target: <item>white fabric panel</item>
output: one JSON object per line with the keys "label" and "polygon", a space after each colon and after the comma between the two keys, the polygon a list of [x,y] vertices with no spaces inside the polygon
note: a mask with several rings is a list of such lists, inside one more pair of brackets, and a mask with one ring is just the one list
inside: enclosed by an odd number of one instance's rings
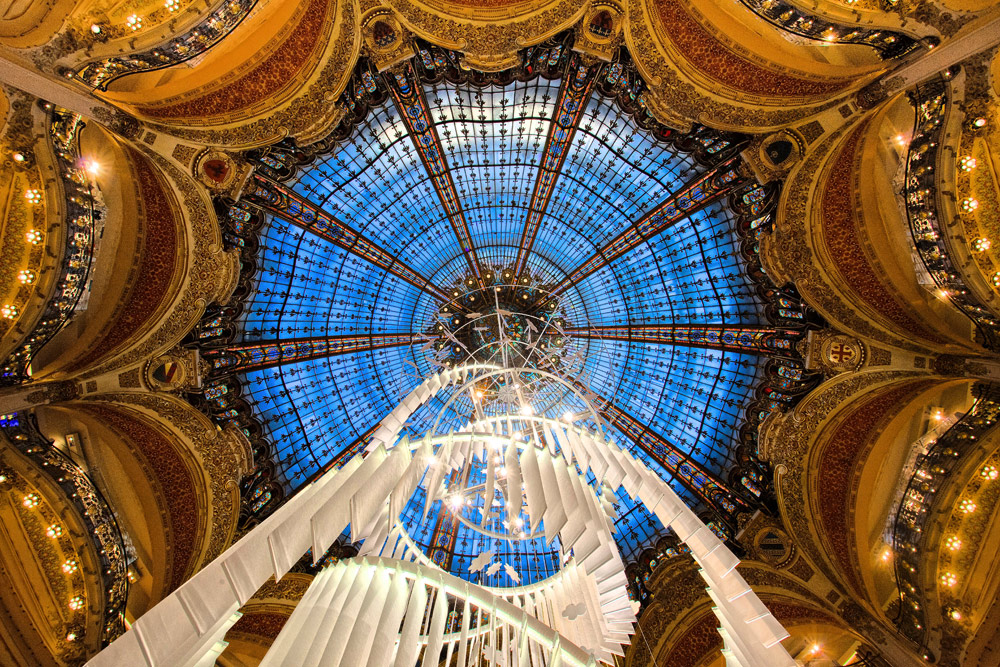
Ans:
{"label": "white fabric panel", "polygon": [[350,567],[324,569],[314,578],[306,592],[295,608],[260,664],[264,667],[281,663],[287,657],[300,663],[304,658],[312,642],[316,637],[319,619],[325,614],[337,592],[344,577],[349,577]]}
{"label": "white fabric panel", "polygon": [[487,469],[487,476],[484,491],[484,503],[483,514],[481,520],[481,525],[485,526],[492,511],[492,505],[495,493],[496,473],[496,468],[492,456],[488,456]]}
{"label": "white fabric panel", "polygon": [[[369,565],[364,565],[357,570],[353,583],[350,588],[345,602],[326,637],[317,637],[304,665],[338,665],[349,640],[358,629],[359,620],[365,625],[368,632],[374,624],[370,621],[372,610],[364,607],[366,602],[372,602],[371,591],[377,569]],[[381,612],[378,608],[375,613]]]}
{"label": "white fabric panel", "polygon": [[329,641],[338,641],[339,638],[330,639],[342,615],[342,611],[349,602],[351,593],[357,591],[359,580],[364,581],[363,577],[366,569],[360,562],[353,562],[348,565],[347,570],[341,578],[334,594],[325,608],[319,607],[309,621],[312,627],[300,633],[301,640],[307,638],[302,636],[307,632],[312,635],[309,641],[295,641],[289,649],[288,657],[295,657],[294,663],[298,665],[316,665]]}
{"label": "white fabric panel", "polygon": [[474,626],[477,630],[475,636],[468,647],[468,655],[465,663],[465,667],[470,667],[475,664],[478,665],[478,658],[480,654],[479,644],[481,635],[478,630],[482,621],[480,610],[477,605],[475,612],[475,621]]}
{"label": "white fabric panel", "polygon": [[521,475],[518,453],[518,448],[512,444],[507,447],[505,455],[505,461],[508,497],[507,501],[507,514],[508,520],[512,525],[520,514],[523,503]]}
{"label": "white fabric panel", "polygon": [[542,520],[542,516],[546,506],[544,493],[542,489],[542,482],[538,465],[538,450],[530,443],[522,455],[522,469],[524,476],[524,483],[528,508],[530,531],[535,532]]}
{"label": "white fabric panel", "polygon": [[442,648],[445,625],[448,614],[447,596],[443,588],[438,588],[435,598],[434,608],[429,627],[427,648],[426,647],[422,664],[435,665],[440,662],[440,655]]}
{"label": "white fabric panel", "polygon": [[[325,553],[333,542],[343,531],[350,519],[350,499],[366,482],[372,476],[387,457],[385,449],[380,447],[370,453],[334,496],[330,498],[317,507],[306,505],[299,510],[309,512],[312,519],[310,523],[314,558],[318,559]],[[297,561],[309,546],[307,542],[306,547],[299,550],[288,566]]]}
{"label": "white fabric panel", "polygon": [[[387,570],[386,574],[391,575],[391,584],[390,591],[385,604],[383,613],[379,616],[377,625],[372,635],[372,643],[367,663],[353,663],[359,667],[364,664],[374,667],[380,667],[390,664],[390,660],[400,630],[400,626],[405,612],[410,591],[408,581],[404,576],[400,576],[395,570]],[[347,654],[345,653],[345,667],[353,667],[351,663],[346,662]]]}
{"label": "white fabric panel", "polygon": [[575,471],[571,470],[563,459],[557,459],[552,462],[556,472],[557,483],[559,484],[561,498],[566,506],[567,520],[560,533],[561,538],[569,545],[574,545],[578,539],[587,529],[587,495],[593,494],[582,492],[580,480]]}
{"label": "white fabric panel", "polygon": [[396,654],[395,667],[411,667],[415,665],[419,649],[417,641],[427,601],[427,591],[422,579],[418,578],[412,585],[410,597],[403,623],[398,650]]}
{"label": "white fabric panel", "polygon": [[350,507],[352,542],[358,542],[361,538],[360,532],[362,528],[366,528],[368,523],[388,497],[393,488],[404,474],[411,460],[411,454],[407,448],[395,447],[386,459],[368,479],[353,495],[350,502]]}
{"label": "white fabric panel", "polygon": [[543,519],[545,526],[545,533],[547,541],[551,541],[557,534],[566,520],[566,514],[559,496],[559,488],[553,465],[553,458],[546,453],[540,452],[538,458],[539,467],[542,485],[546,500],[546,507]]}
{"label": "white fabric panel", "polygon": [[462,619],[456,664],[460,667],[465,667],[468,648],[468,639],[470,623],[470,614],[471,604],[467,601],[463,601]]}

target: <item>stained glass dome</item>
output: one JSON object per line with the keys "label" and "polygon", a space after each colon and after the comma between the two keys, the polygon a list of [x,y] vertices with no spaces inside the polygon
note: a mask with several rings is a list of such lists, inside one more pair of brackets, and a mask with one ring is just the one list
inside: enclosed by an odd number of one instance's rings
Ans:
{"label": "stained glass dome", "polygon": [[[593,62],[574,52],[568,38],[525,50],[519,67],[496,74],[469,70],[454,53],[421,43],[414,59],[382,73],[363,60],[339,102],[345,115],[332,136],[309,147],[286,142],[247,154],[256,169],[238,202],[219,202],[229,243],[242,249],[244,269],[236,304],[211,312],[196,333],[213,369],[203,397],[219,419],[239,422],[273,462],[264,477],[286,494],[363,450],[379,422],[423,377],[467,359],[541,366],[565,378],[595,406],[618,442],[625,443],[693,506],[711,516],[720,534],[732,529],[735,515],[761,502],[761,475],[751,447],[754,421],[790,402],[808,378],[794,350],[805,316],[794,294],[774,289],[755,260],[755,232],[769,225],[776,192],[753,181],[740,156],[746,138],[697,127],[681,133],[656,122],[646,105],[644,84],[623,50],[612,62]],[[416,497],[405,512],[415,540],[442,565],[460,574],[480,547],[465,526],[441,506],[422,521]],[[616,499],[616,538],[624,556],[632,559],[664,533],[661,525],[620,490]],[[535,409],[551,417],[585,412],[585,404],[571,391],[538,382]],[[510,556],[531,559],[534,579],[558,567],[553,547],[528,541]],[[426,432],[443,404],[439,401],[406,424],[409,433]],[[512,388],[497,384],[484,388],[487,400],[509,400]],[[456,424],[464,418],[457,404],[451,408]]]}

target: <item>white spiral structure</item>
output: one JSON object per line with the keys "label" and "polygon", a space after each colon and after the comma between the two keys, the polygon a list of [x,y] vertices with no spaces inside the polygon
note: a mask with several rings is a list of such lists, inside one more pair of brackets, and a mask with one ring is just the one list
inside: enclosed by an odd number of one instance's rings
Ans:
{"label": "white spiral structure", "polygon": [[[738,560],[664,481],[633,456],[599,432],[542,416],[488,413],[480,408],[456,430],[427,433],[415,440],[399,436],[410,417],[441,390],[456,385],[451,400],[488,375],[541,371],[470,364],[439,373],[421,383],[382,421],[364,458],[358,456],[300,491],[261,524],[143,616],[122,636],[89,663],[96,666],[145,665],[149,667],[212,664],[219,643],[241,607],[271,575],[279,580],[308,549],[320,557],[349,525],[352,541],[363,543],[358,557],[329,566],[316,577],[267,654],[264,665],[432,665],[446,657],[460,665],[583,665],[610,664],[628,642],[636,619],[627,593],[624,567],[613,536],[611,497],[619,486],[641,502],[690,547],[715,605],[728,666],[779,667],[796,664],[779,642],[788,634],[735,570]],[[514,588],[487,587],[461,579],[436,567],[407,534],[399,516],[419,485],[426,489],[425,513],[448,493],[444,480],[452,473],[474,468],[485,474],[486,484],[462,490],[467,496],[482,496],[480,527],[486,524],[496,493],[502,496],[507,526],[529,517],[523,532],[560,540],[564,567],[546,580]],[[477,556],[474,569],[484,568],[494,555],[488,551]],[[587,482],[588,471],[596,478],[596,485]]]}

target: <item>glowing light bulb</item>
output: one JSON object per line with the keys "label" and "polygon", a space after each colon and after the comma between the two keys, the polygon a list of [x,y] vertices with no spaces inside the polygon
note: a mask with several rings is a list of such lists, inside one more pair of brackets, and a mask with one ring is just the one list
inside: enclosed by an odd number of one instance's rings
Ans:
{"label": "glowing light bulb", "polygon": [[74,596],[69,602],[68,606],[70,610],[76,611],[84,607],[84,602],[82,596]]}
{"label": "glowing light bulb", "polygon": [[981,471],[981,476],[986,479],[992,481],[998,479],[1000,476],[1000,471],[994,466],[990,465],[986,465]]}
{"label": "glowing light bulb", "polygon": [[40,498],[37,494],[33,493],[28,493],[23,497],[22,502],[23,506],[27,508],[33,508],[37,506],[40,502]]}
{"label": "glowing light bulb", "polygon": [[529,403],[521,407],[521,414],[524,415],[529,416],[534,414],[534,408]]}
{"label": "glowing light bulb", "polygon": [[35,272],[28,270],[23,270],[18,273],[18,279],[21,284],[31,284],[35,282],[37,276],[36,276]]}
{"label": "glowing light bulb", "polygon": [[969,499],[964,499],[959,504],[959,508],[962,512],[966,514],[970,514],[976,510],[977,506],[973,501]]}
{"label": "glowing light bulb", "polygon": [[78,568],[78,562],[74,559],[68,559],[61,566],[64,573],[69,574],[75,572]]}
{"label": "glowing light bulb", "polygon": [[0,309],[0,314],[3,318],[8,319],[15,319],[19,313],[19,309],[15,305],[5,304]]}
{"label": "glowing light bulb", "polygon": [[974,157],[970,156],[964,156],[959,159],[959,169],[963,171],[970,171],[977,167],[977,161]]}
{"label": "glowing light bulb", "polygon": [[940,577],[940,581],[943,586],[950,588],[955,586],[957,582],[957,578],[955,574],[948,572],[944,572]]}
{"label": "glowing light bulb", "polygon": [[34,188],[26,190],[25,194],[25,198],[28,200],[29,204],[39,204],[42,198],[42,194],[40,190]]}
{"label": "glowing light bulb", "polygon": [[172,12],[177,10],[180,5],[179,0],[165,0],[165,6],[168,11]]}
{"label": "glowing light bulb", "polygon": [[961,547],[962,543],[960,539],[956,536],[952,536],[946,539],[945,544],[948,549],[952,551],[958,551]]}
{"label": "glowing light bulb", "polygon": [[979,203],[977,199],[971,198],[965,198],[960,202],[960,207],[963,212],[969,213],[973,212],[978,209]]}
{"label": "glowing light bulb", "polygon": [[93,34],[99,34],[103,31],[102,30],[101,26],[97,24],[92,24],[90,29]]}
{"label": "glowing light bulb", "polygon": [[134,31],[139,31],[142,27],[142,18],[135,14],[133,14],[126,18],[126,24]]}
{"label": "glowing light bulb", "polygon": [[37,245],[41,243],[42,239],[42,233],[39,231],[33,229],[29,229],[26,233],[26,241],[33,245]]}
{"label": "glowing light bulb", "polygon": [[973,240],[972,245],[974,251],[979,252],[983,252],[990,249],[991,245],[991,241],[987,238],[983,237],[980,237]]}
{"label": "glowing light bulb", "polygon": [[47,528],[46,534],[51,538],[55,539],[62,535],[63,529],[57,524],[52,524]]}

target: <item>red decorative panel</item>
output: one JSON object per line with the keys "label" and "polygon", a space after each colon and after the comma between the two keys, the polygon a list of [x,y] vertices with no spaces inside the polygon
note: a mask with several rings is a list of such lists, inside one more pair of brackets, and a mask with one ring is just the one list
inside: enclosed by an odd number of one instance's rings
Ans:
{"label": "red decorative panel", "polygon": [[[656,664],[672,667],[694,667],[702,662],[709,653],[719,652],[723,647],[722,638],[718,631],[719,623],[714,613],[708,613],[696,621],[675,643],[664,661],[657,661]],[[844,627],[842,623],[834,616],[824,611],[792,602],[778,602],[767,598],[764,603],[779,622],[789,625],[800,623],[826,623],[836,626]]]}
{"label": "red decorative panel", "polygon": [[868,125],[866,121],[860,125],[847,140],[833,165],[822,196],[823,231],[822,236],[827,251],[842,278],[841,285],[848,286],[870,307],[901,330],[918,335],[929,341],[941,343],[946,341],[925,327],[911,316],[907,310],[886,288],[865,254],[859,241],[859,228],[861,223],[856,216],[854,199],[856,192],[854,177],[858,161],[862,137]]}
{"label": "red decorative panel", "polygon": [[859,593],[862,589],[851,554],[849,523],[853,508],[855,469],[878,434],[876,428],[882,422],[895,416],[899,408],[933,383],[929,379],[904,383],[869,399],[857,408],[838,426],[821,451],[818,472],[818,495],[816,506],[820,508],[821,525],[832,547],[830,551],[837,560],[844,575]]}
{"label": "red decorative panel", "polygon": [[664,30],[670,39],[689,62],[705,74],[731,88],[747,94],[776,97],[803,97],[827,94],[845,88],[854,79],[844,79],[829,81],[819,81],[769,70],[739,55],[705,29],[677,0],[655,0],[654,4]]}
{"label": "red decorative panel", "polygon": [[694,667],[709,653],[715,651],[721,651],[723,644],[721,636],[718,631],[718,621],[715,615],[710,612],[693,623],[685,633],[676,642],[664,661],[657,661],[657,664],[673,667]]}
{"label": "red decorative panel", "polygon": [[151,318],[165,299],[174,273],[178,248],[177,230],[182,224],[175,217],[163,182],[146,158],[136,151],[127,149],[135,169],[145,218],[142,230],[144,236],[137,268],[133,269],[132,283],[120,306],[116,310],[106,334],[68,369],[72,371],[89,367],[124,343],[129,342]]}
{"label": "red decorative panel", "polygon": [[228,632],[252,635],[266,639],[274,640],[288,619],[288,615],[277,613],[251,613],[242,615]]}
{"label": "red decorative panel", "polygon": [[124,415],[115,409],[100,404],[88,404],[82,409],[98,418],[106,425],[125,435],[136,447],[153,473],[163,500],[167,507],[168,523],[170,527],[171,569],[167,574],[168,578],[167,592],[174,590],[183,583],[189,563],[194,555],[195,534],[198,523],[198,502],[190,473],[171,443],[161,432],[146,424],[141,418]]}
{"label": "red decorative panel", "polygon": [[337,5],[327,0],[312,0],[297,25],[280,45],[269,56],[231,83],[196,99],[160,106],[138,107],[141,113],[152,118],[167,119],[213,117],[235,112],[254,105],[272,96],[288,85],[304,67],[320,41],[327,21],[333,19],[327,16],[327,9]]}

